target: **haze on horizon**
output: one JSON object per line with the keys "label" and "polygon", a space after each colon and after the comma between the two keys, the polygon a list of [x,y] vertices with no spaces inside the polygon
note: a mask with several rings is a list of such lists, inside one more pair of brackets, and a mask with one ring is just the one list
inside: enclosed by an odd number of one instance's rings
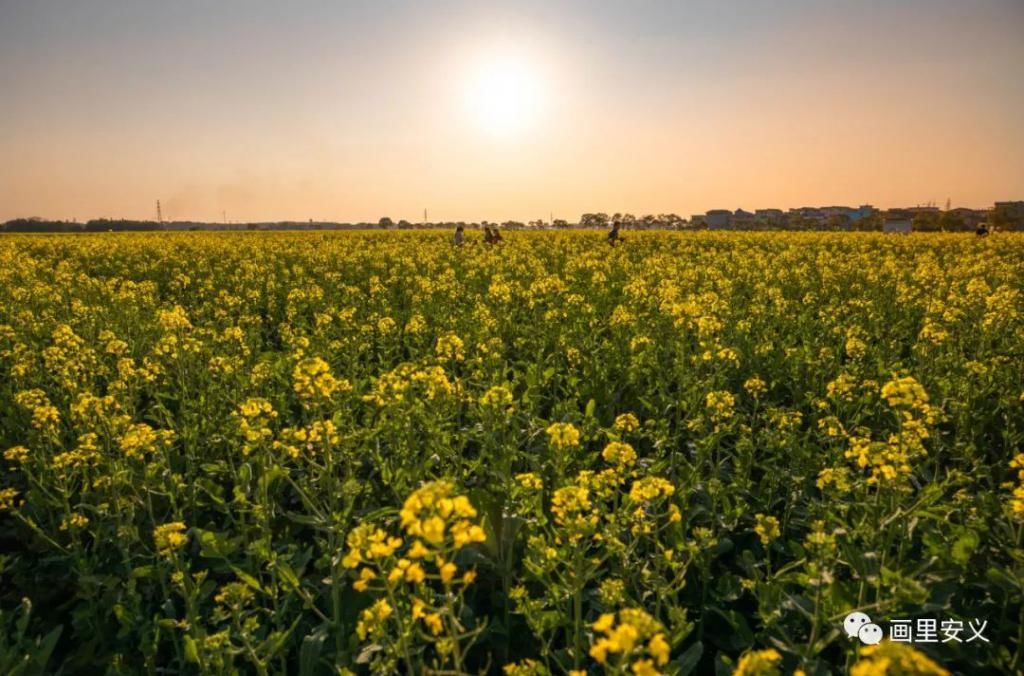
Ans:
{"label": "haze on horizon", "polygon": [[688,214],[712,209],[872,203],[881,208],[951,200],[954,206],[984,207],[996,200],[1024,199],[1024,3],[1019,0],[863,0],[612,2],[606,0],[477,2],[358,2],[238,0],[143,3],[126,0],[76,2],[3,1],[0,13],[0,218],[153,218],[157,198],[167,220],[290,220],[375,221],[382,216],[419,222],[426,207],[432,220],[576,219],[582,211]]}

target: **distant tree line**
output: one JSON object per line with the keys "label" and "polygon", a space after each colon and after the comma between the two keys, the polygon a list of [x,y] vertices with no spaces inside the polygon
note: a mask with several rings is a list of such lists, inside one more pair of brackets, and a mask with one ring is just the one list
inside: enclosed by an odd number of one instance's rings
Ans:
{"label": "distant tree line", "polygon": [[8,232],[96,232],[119,231],[154,231],[163,229],[163,224],[153,221],[126,220],[122,219],[96,219],[81,223],[74,221],[60,221],[46,220],[39,218],[20,218],[11,220],[3,224],[2,229]]}
{"label": "distant tree line", "polygon": [[[563,219],[544,220],[491,222],[487,221],[475,222],[454,221],[413,223],[406,220],[394,221],[386,216],[373,223],[304,222],[290,221],[251,223],[169,222],[123,219],[94,219],[86,222],[51,220],[36,217],[12,219],[0,225],[0,232],[36,232],[41,233],[212,230],[287,230],[394,229],[400,230],[432,228],[454,229],[459,226],[466,228],[498,227],[509,230],[549,228],[609,228],[614,222],[627,229],[705,229],[704,223],[687,221],[676,214],[649,214],[638,217],[631,213],[583,213],[575,225]],[[879,211],[855,220],[846,215],[836,214],[824,219],[806,217],[795,210],[770,219],[749,219],[731,224],[729,229],[760,230],[882,231],[886,218],[885,212]],[[953,232],[973,230],[978,223],[967,223],[959,210],[915,212],[912,219],[912,230],[926,232]],[[1003,231],[1024,230],[1024,215],[1020,208],[998,205],[987,213],[985,222],[991,228]]]}
{"label": "distant tree line", "polygon": [[606,227],[613,223],[619,223],[621,227],[628,228],[663,229],[679,229],[686,225],[685,220],[676,214],[662,214],[656,215],[650,214],[638,217],[628,213],[615,213],[610,216],[602,212],[597,213],[585,213],[580,217],[579,227],[595,227],[599,228]]}

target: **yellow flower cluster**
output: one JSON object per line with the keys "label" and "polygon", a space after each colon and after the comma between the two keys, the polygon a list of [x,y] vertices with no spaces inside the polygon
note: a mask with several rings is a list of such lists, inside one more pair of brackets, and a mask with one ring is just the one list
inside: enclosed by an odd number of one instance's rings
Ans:
{"label": "yellow flower cluster", "polygon": [[464,344],[461,338],[453,333],[449,333],[443,335],[438,338],[435,351],[437,355],[441,360],[448,361],[462,361],[465,359],[464,348]]}
{"label": "yellow flower cluster", "polygon": [[712,421],[716,423],[724,422],[732,418],[734,414],[735,397],[728,391],[712,391],[707,394],[705,398],[705,405]]}
{"label": "yellow flower cluster", "polygon": [[617,416],[613,426],[615,430],[621,433],[629,433],[636,432],[640,427],[640,423],[637,417],[632,413],[624,413]]}
{"label": "yellow flower cluster", "polygon": [[154,541],[158,555],[165,556],[170,556],[178,550],[184,547],[187,543],[186,525],[182,522],[171,522],[155,527],[153,534]]}
{"label": "yellow flower cluster", "polygon": [[120,404],[113,395],[99,396],[86,392],[80,394],[70,406],[71,419],[75,424],[85,428],[94,429],[104,426],[115,430],[124,429],[131,421],[129,416],[124,415]]}
{"label": "yellow flower cluster", "polygon": [[510,407],[513,402],[513,394],[508,388],[502,385],[498,385],[490,388],[481,396],[479,402],[482,407],[497,409]]}
{"label": "yellow flower cluster", "polygon": [[327,362],[317,356],[301,360],[293,369],[293,390],[299,398],[306,405],[329,400],[336,392],[351,390],[351,385],[347,380],[334,378]]}
{"label": "yellow flower cluster", "polygon": [[175,305],[171,310],[158,310],[157,315],[157,322],[165,331],[178,331],[193,328],[184,308],[179,305]]}
{"label": "yellow flower cluster", "polygon": [[1024,453],[1020,453],[1011,460],[1010,465],[1011,469],[1017,470],[1017,475],[1018,485],[1013,489],[1012,496],[1009,502],[1011,512],[1016,519],[1020,520],[1024,520]]}
{"label": "yellow flower cluster", "polygon": [[61,470],[71,468],[75,468],[96,463],[99,457],[98,435],[90,432],[79,436],[77,447],[71,451],[55,455],[51,461],[51,466],[55,469]]}
{"label": "yellow flower cluster", "polygon": [[543,481],[540,477],[533,473],[521,473],[514,476],[514,478],[517,483],[528,490],[537,491],[543,489]]}
{"label": "yellow flower cluster", "polygon": [[389,535],[383,529],[375,527],[370,523],[366,522],[360,524],[347,535],[346,542],[349,548],[348,552],[342,560],[342,565],[347,568],[356,568],[361,562],[385,558],[390,556],[404,543],[401,538]]}
{"label": "yellow flower cluster", "polygon": [[927,319],[924,323],[918,335],[919,340],[925,341],[937,345],[944,343],[949,339],[950,333],[939,323],[932,319]]}
{"label": "yellow flower cluster", "polygon": [[[547,676],[551,673],[544,664],[533,659],[525,659],[518,662],[507,664],[503,666],[503,672],[508,676]],[[585,672],[581,671],[570,671],[569,676],[585,676]]]}
{"label": "yellow flower cluster", "polygon": [[367,636],[379,633],[384,629],[384,625],[388,618],[392,616],[394,610],[387,600],[381,598],[368,608],[364,609],[360,615],[360,619],[357,625],[357,633],[361,641],[365,640]]}
{"label": "yellow flower cluster", "polygon": [[627,608],[619,611],[617,621],[614,613],[602,614],[592,625],[596,634],[604,634],[592,644],[589,652],[590,656],[601,665],[614,664],[622,673],[627,665],[635,676],[656,676],[661,673],[657,667],[662,667],[668,663],[670,650],[662,625],[641,608]]}
{"label": "yellow flower cluster", "polygon": [[546,430],[550,444],[555,450],[562,451],[577,448],[580,444],[580,431],[571,423],[558,422],[550,425]]}
{"label": "yellow flower cluster", "polygon": [[637,459],[637,455],[631,444],[620,442],[611,442],[602,450],[602,458],[609,463],[615,465],[621,469],[625,469],[633,466]]}
{"label": "yellow flower cluster", "polygon": [[750,396],[756,399],[767,391],[767,385],[764,380],[756,376],[746,380],[744,383],[744,388]]}
{"label": "yellow flower cluster", "polygon": [[329,447],[337,446],[342,438],[331,420],[313,421],[307,426],[294,428],[288,427],[281,430],[277,438],[273,442],[271,447],[277,452],[281,452],[293,459],[298,459],[304,452],[311,453],[323,452]]}
{"label": "yellow flower cluster", "polygon": [[23,446],[15,446],[6,450],[4,454],[4,459],[9,462],[19,464],[26,462],[29,456],[29,450]]}
{"label": "yellow flower cluster", "polygon": [[588,534],[592,533],[599,523],[600,517],[597,511],[593,509],[589,487],[578,485],[571,485],[558,488],[552,496],[551,505],[551,510],[555,518],[555,523],[567,530],[569,542],[573,542]]}
{"label": "yellow flower cluster", "polygon": [[838,493],[843,494],[850,492],[852,484],[849,470],[845,467],[829,468],[822,469],[819,473],[816,484],[819,489],[824,490],[832,486]]}
{"label": "yellow flower cluster", "polygon": [[733,672],[733,676],[780,676],[779,664],[782,660],[782,656],[777,650],[771,648],[763,650],[749,651],[742,655]]}
{"label": "yellow flower cluster", "polygon": [[363,401],[373,402],[378,408],[422,399],[433,401],[454,395],[458,392],[456,385],[452,383],[442,367],[438,366],[419,368],[412,364],[402,364],[377,378],[370,393],[362,397]]}
{"label": "yellow flower cluster", "polygon": [[853,360],[859,360],[863,358],[866,353],[867,345],[860,337],[853,335],[848,338],[845,344],[845,351],[848,357]]}
{"label": "yellow flower cluster", "polygon": [[60,415],[58,409],[51,404],[45,392],[39,389],[19,391],[15,396],[16,403],[30,412],[32,417],[31,422],[32,427],[45,433],[55,431],[60,422]]}
{"label": "yellow flower cluster", "polygon": [[444,541],[446,528],[450,526],[450,534],[456,550],[470,543],[482,542],[486,539],[483,528],[468,521],[478,514],[466,496],[449,497],[454,487],[448,482],[438,481],[426,485],[408,497],[400,513],[400,523],[410,537],[421,537],[435,547]]}
{"label": "yellow flower cluster", "polygon": [[120,439],[120,449],[127,457],[135,459],[141,459],[147,454],[155,452],[159,448],[169,448],[175,437],[173,430],[155,430],[146,423],[136,423],[129,426]]}
{"label": "yellow flower cluster", "polygon": [[0,512],[7,511],[19,507],[20,503],[17,499],[20,493],[16,489],[8,487],[9,488],[0,489]]}
{"label": "yellow flower cluster", "polygon": [[927,404],[929,400],[926,390],[913,377],[907,376],[893,379],[882,387],[881,395],[892,408],[916,408],[923,404]]}
{"label": "yellow flower cluster", "polygon": [[89,378],[96,366],[95,350],[86,346],[86,342],[66,324],[61,324],[50,334],[54,343],[42,351],[43,362],[48,372],[60,382],[63,387],[69,390],[75,390]]}
{"label": "yellow flower cluster", "polygon": [[886,401],[890,407],[900,412],[905,419],[909,419],[915,414],[920,414],[928,425],[936,424],[941,417],[941,410],[930,404],[930,399],[924,387],[915,379],[911,376],[895,378],[884,385],[881,390],[881,395]]}
{"label": "yellow flower cluster", "polygon": [[242,455],[247,456],[260,446],[269,442],[274,434],[268,425],[277,417],[277,413],[269,401],[261,398],[249,398],[241,404],[234,414],[243,443],[242,448]]}
{"label": "yellow flower cluster", "polygon": [[940,666],[921,652],[906,644],[884,641],[876,645],[864,647],[861,651],[861,659],[850,668],[850,676],[949,676],[950,672]]}
{"label": "yellow flower cluster", "polygon": [[[929,397],[923,387],[911,376],[892,379],[881,388],[881,396],[896,413],[899,423],[898,431],[890,435],[886,441],[877,441],[864,434],[848,434],[849,447],[844,456],[854,461],[857,467],[868,471],[867,485],[875,485],[885,482],[894,482],[909,475],[913,470],[913,461],[928,454],[923,442],[930,437],[928,426],[941,419],[941,411],[929,403]],[[840,479],[835,474],[828,479]]]}
{"label": "yellow flower cluster", "polygon": [[89,519],[83,514],[75,512],[63,519],[59,527],[59,531],[72,531],[84,529],[89,523]]}
{"label": "yellow flower cluster", "polygon": [[644,477],[634,482],[630,490],[629,497],[633,502],[644,502],[656,500],[663,497],[671,497],[675,492],[675,487],[666,479],[659,477]]}
{"label": "yellow flower cluster", "polygon": [[[453,484],[443,481],[436,481],[423,486],[408,497],[399,513],[399,524],[405,533],[405,538],[392,535],[368,522],[358,525],[347,537],[348,551],[342,560],[342,566],[351,569],[360,568],[353,586],[359,592],[375,591],[386,594],[391,599],[409,597],[408,616],[413,623],[422,622],[432,636],[439,636],[444,630],[444,615],[452,611],[433,605],[433,594],[424,585],[435,579],[447,590],[469,586],[475,581],[476,573],[470,569],[457,578],[458,568],[453,559],[458,552],[469,544],[486,542],[486,534],[480,525],[471,521],[477,517],[477,511],[466,496],[454,495]],[[384,624],[395,609],[382,598],[362,613],[357,629],[361,641],[371,635],[380,636],[384,630]],[[408,585],[405,592],[399,592],[398,587],[403,582]]]}
{"label": "yellow flower cluster", "polygon": [[779,521],[773,516],[768,516],[759,513],[755,515],[755,522],[754,531],[758,536],[763,545],[767,546],[773,541],[779,538],[780,532]]}

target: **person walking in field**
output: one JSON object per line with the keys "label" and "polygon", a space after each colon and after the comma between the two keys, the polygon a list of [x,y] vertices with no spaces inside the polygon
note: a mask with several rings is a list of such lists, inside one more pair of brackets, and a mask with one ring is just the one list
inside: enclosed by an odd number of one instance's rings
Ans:
{"label": "person walking in field", "polygon": [[616,244],[625,240],[620,235],[620,224],[617,220],[613,224],[612,228],[608,235],[607,239],[609,245],[614,247]]}
{"label": "person walking in field", "polygon": [[484,226],[484,243],[491,245],[500,243],[503,239],[496,227]]}
{"label": "person walking in field", "polygon": [[463,226],[459,225],[456,229],[453,239],[454,246],[463,246],[465,239]]}

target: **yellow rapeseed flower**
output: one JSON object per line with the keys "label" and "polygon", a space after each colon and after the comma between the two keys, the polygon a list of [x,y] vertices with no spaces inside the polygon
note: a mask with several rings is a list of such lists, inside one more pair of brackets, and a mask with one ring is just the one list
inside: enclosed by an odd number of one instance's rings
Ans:
{"label": "yellow rapeseed flower", "polygon": [[176,551],[184,547],[187,542],[186,525],[182,522],[171,522],[166,524],[160,525],[155,528],[153,534],[154,541],[158,554],[166,557],[171,555]]}
{"label": "yellow rapeseed flower", "polygon": [[580,435],[579,431],[573,424],[560,422],[551,424],[546,430],[551,446],[555,449],[561,451],[572,449],[578,447],[580,443]]}

